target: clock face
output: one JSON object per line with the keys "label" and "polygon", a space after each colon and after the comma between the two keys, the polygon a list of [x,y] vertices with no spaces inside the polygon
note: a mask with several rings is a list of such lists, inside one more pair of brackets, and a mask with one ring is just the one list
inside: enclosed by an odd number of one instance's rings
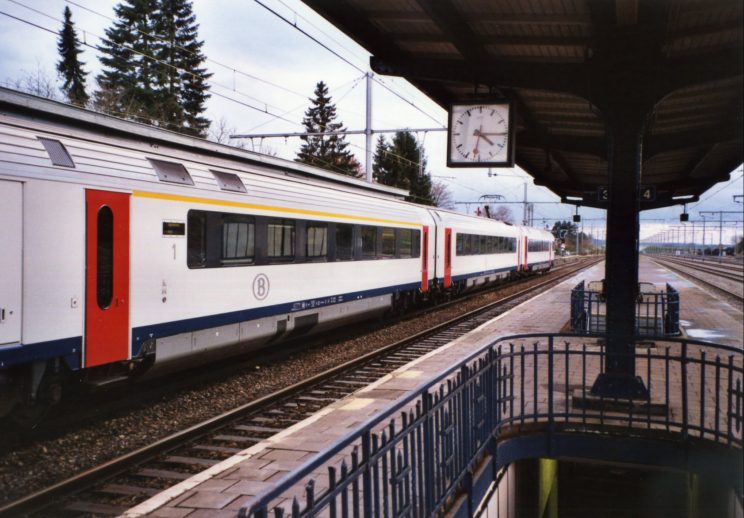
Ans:
{"label": "clock face", "polygon": [[465,104],[451,106],[450,114],[448,153],[448,166],[486,167],[491,166],[513,166],[511,134],[511,105],[507,102],[499,103]]}

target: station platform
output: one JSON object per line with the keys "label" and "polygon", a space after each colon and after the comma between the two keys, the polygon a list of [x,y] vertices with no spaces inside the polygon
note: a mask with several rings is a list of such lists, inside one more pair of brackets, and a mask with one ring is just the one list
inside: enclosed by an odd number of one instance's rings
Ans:
{"label": "station platform", "polygon": [[[570,292],[582,279],[588,282],[600,280],[604,275],[604,263],[599,263],[483,325],[474,331],[386,376],[346,398],[327,407],[312,417],[238,454],[128,510],[123,517],[234,517],[245,503],[345,435],[353,428],[389,406],[394,401],[407,395],[423,382],[447,370],[501,336],[530,333],[554,333],[567,329],[570,315]],[[654,263],[647,258],[641,256],[639,279],[663,288],[668,282],[681,293],[680,321],[684,334],[692,338],[738,347],[742,346],[744,321],[741,311],[676,274]],[[304,488],[298,486],[295,493],[299,498]],[[316,486],[315,491],[324,490]]]}

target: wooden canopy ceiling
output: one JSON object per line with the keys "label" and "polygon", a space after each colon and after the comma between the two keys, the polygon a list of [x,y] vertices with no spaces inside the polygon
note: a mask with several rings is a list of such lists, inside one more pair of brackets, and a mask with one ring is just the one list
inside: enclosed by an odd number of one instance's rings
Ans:
{"label": "wooden canopy ceiling", "polygon": [[372,53],[372,69],[377,73],[404,77],[445,108],[453,102],[500,98],[513,99],[517,107],[516,161],[530,176],[562,197],[579,197],[582,205],[604,207],[597,197],[598,187],[608,186],[608,155],[614,126],[609,106],[647,107],[643,140],[641,184],[656,187],[656,200],[642,205],[643,209],[679,204],[679,196],[697,196],[717,182],[724,181],[743,160],[742,71],[743,61],[742,14],[744,2],[737,0],[303,0],[311,7]]}

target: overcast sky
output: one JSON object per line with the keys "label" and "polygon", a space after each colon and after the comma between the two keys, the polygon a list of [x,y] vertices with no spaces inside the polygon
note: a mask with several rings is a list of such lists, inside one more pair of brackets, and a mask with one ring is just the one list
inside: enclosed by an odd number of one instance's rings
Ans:
{"label": "overcast sky", "polygon": [[[194,0],[194,7],[209,71],[213,73],[207,116],[232,131],[243,134],[302,132],[301,120],[318,81],[325,81],[338,108],[339,119],[348,129],[362,130],[365,123],[365,72],[369,71],[369,54],[297,0],[210,0]],[[0,0],[0,82],[5,83],[40,72],[55,81],[56,32],[60,29],[63,9],[69,5],[80,38],[94,47],[112,21],[114,0]],[[534,202],[535,225],[552,225],[555,220],[571,219],[576,207],[557,203],[559,198],[546,189],[534,186],[530,177],[519,168],[494,170],[491,177],[485,169],[447,169],[446,164],[446,132],[417,133],[426,150],[429,174],[449,187],[456,202],[477,201],[480,196],[498,194],[510,202],[522,202],[525,182],[529,201]],[[433,128],[446,126],[446,112],[404,80],[384,76],[376,78],[386,86],[373,83],[373,129]],[[739,211],[724,218],[741,220],[742,203],[734,203],[733,196],[743,192],[742,166],[731,175],[732,180],[715,186],[701,196],[701,201],[687,207],[691,220],[700,220],[700,211]],[[642,212],[642,238],[660,230],[662,225],[677,225],[682,206]],[[248,148],[262,146],[283,158],[292,159],[301,144],[298,138],[245,141]],[[598,209],[580,208],[586,232],[593,227],[598,235],[606,213]],[[93,91],[95,75],[100,71],[96,50],[85,46],[83,56],[89,76],[89,90]],[[348,136],[352,151],[364,163],[364,136]],[[307,32],[342,56],[349,64],[303,34],[293,24]],[[515,220],[522,219],[522,204],[510,203]],[[261,4],[275,11],[291,23],[284,21]],[[458,210],[465,211],[466,205],[457,205]]]}

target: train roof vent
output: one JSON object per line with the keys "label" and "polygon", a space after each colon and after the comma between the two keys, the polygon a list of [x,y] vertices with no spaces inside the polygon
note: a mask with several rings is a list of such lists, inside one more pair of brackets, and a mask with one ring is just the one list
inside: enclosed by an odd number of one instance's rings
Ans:
{"label": "train roof vent", "polygon": [[195,185],[190,175],[184,166],[180,163],[166,161],[157,159],[147,158],[154,169],[160,181],[188,185]]}
{"label": "train roof vent", "polygon": [[210,169],[210,171],[214,176],[221,190],[246,193],[247,191],[245,186],[240,178],[237,174],[218,171]]}
{"label": "train roof vent", "polygon": [[75,165],[71,157],[64,146],[60,141],[52,139],[40,137],[37,137],[46,150],[53,164],[53,165],[74,168]]}

